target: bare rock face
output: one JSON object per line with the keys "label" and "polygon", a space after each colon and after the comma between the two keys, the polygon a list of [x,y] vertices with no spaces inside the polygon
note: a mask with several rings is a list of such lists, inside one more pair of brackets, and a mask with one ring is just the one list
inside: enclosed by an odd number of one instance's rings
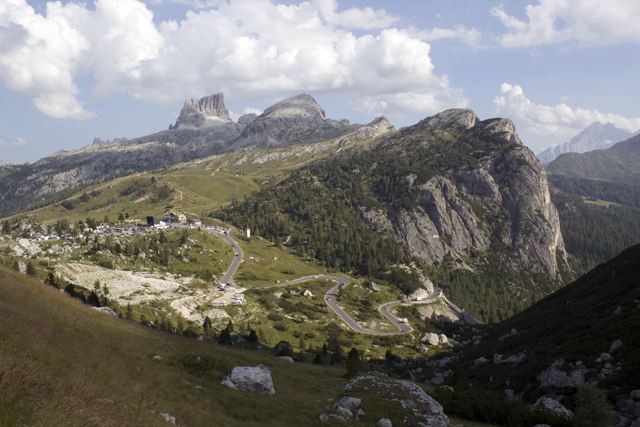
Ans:
{"label": "bare rock face", "polygon": [[224,94],[220,93],[204,97],[199,100],[195,98],[187,99],[179,117],[175,125],[169,129],[175,129],[187,127],[191,127],[198,128],[215,126],[230,122],[232,122],[224,103]]}
{"label": "bare rock face", "polygon": [[234,367],[232,371],[222,383],[223,384],[231,388],[252,392],[258,392],[262,393],[275,394],[270,369],[261,364],[255,367]]}
{"label": "bare rock face", "polygon": [[[425,182],[420,182],[415,174],[408,174],[404,180],[420,205],[409,209],[399,209],[384,203],[386,209],[358,209],[362,220],[380,234],[390,234],[409,248],[412,254],[429,263],[440,262],[447,253],[468,251],[472,248],[482,251],[487,250],[492,239],[496,238],[512,255],[503,259],[514,268],[524,268],[543,273],[551,279],[558,279],[560,261],[565,269],[569,269],[557,210],[551,201],[547,178],[544,169],[533,153],[521,143],[513,123],[507,119],[492,119],[480,121],[471,110],[456,109],[445,111],[422,121],[406,134],[411,136],[414,131],[420,139],[432,137],[442,141],[452,141],[474,128],[493,133],[512,144],[488,153],[475,164],[460,165],[453,162],[444,174],[437,175]],[[493,142],[486,140],[484,149]],[[395,140],[390,139],[389,146],[393,146]],[[461,262],[456,268],[465,268]]]}
{"label": "bare rock face", "polygon": [[512,143],[523,145],[516,131],[515,126],[511,120],[502,118],[491,121],[485,127],[485,129],[498,133],[499,132],[504,132],[503,137]]}
{"label": "bare rock face", "polygon": [[440,129],[445,129],[455,125],[460,125],[466,128],[471,128],[476,124],[477,118],[476,114],[472,110],[466,109],[449,109],[428,118],[420,122],[419,125]]}

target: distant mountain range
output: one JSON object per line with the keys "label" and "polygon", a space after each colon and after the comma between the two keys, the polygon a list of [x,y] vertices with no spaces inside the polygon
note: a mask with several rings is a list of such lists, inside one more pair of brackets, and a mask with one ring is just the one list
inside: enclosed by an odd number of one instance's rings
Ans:
{"label": "distant mountain range", "polygon": [[76,150],[58,152],[34,163],[0,166],[0,215],[26,208],[63,192],[106,181],[133,173],[167,167],[179,163],[248,147],[280,147],[296,144],[317,142],[342,137],[350,140],[373,137],[393,129],[391,123],[383,116],[366,125],[352,124],[347,120],[333,120],[326,117],[325,113],[311,96],[303,94],[286,99],[265,110],[259,117],[254,114],[243,115],[236,124],[232,121],[224,104],[224,97],[221,93],[202,98],[187,100],[175,125],[168,130],[129,140],[116,140],[104,143],[94,140],[94,144]]}
{"label": "distant mountain range", "polygon": [[597,179],[635,185],[640,185],[640,135],[636,135],[607,149],[590,151],[586,153],[569,153],[563,154],[545,167],[548,173],[564,175],[579,178]]}
{"label": "distant mountain range", "polygon": [[568,142],[557,146],[548,148],[536,156],[540,160],[542,164],[548,164],[562,154],[567,153],[583,153],[599,149],[606,149],[619,142],[627,139],[635,135],[640,131],[634,133],[621,129],[610,123],[604,125],[599,122],[594,122]]}

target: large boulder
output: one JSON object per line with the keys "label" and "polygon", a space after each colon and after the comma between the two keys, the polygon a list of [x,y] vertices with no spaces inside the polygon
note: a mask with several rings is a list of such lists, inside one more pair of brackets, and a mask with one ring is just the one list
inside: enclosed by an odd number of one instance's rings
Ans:
{"label": "large boulder", "polygon": [[365,286],[370,290],[376,292],[380,292],[380,288],[379,285],[372,281],[367,280],[366,282],[365,280]]}
{"label": "large boulder", "polygon": [[223,384],[231,388],[252,392],[275,394],[270,369],[261,364],[255,367],[234,367],[232,371],[222,383]]}
{"label": "large boulder", "polygon": [[436,346],[440,344],[440,339],[438,335],[434,333],[427,333],[421,338],[421,342],[432,346]]}
{"label": "large boulder", "polygon": [[285,341],[280,341],[275,347],[274,349],[278,355],[282,355],[285,356],[293,354],[293,347],[289,342]]}
{"label": "large boulder", "polygon": [[[448,417],[443,412],[442,406],[418,385],[409,381],[390,378],[383,374],[369,374],[353,379],[345,388],[345,393],[356,396],[360,392],[378,397],[381,401],[398,400],[401,404],[401,408],[396,415],[404,419],[406,425],[410,425],[434,427],[447,427],[449,423]],[[372,401],[371,406],[376,404]]]}

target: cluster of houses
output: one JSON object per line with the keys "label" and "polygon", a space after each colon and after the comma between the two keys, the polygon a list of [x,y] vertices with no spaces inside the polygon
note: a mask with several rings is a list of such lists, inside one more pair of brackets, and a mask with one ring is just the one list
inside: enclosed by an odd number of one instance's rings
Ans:
{"label": "cluster of houses", "polygon": [[191,227],[197,227],[201,226],[201,222],[199,219],[195,218],[187,220],[186,216],[182,213],[176,212],[167,212],[162,220],[151,216],[147,216],[147,226],[152,227],[159,229],[165,229],[169,228],[174,224],[187,225]]}

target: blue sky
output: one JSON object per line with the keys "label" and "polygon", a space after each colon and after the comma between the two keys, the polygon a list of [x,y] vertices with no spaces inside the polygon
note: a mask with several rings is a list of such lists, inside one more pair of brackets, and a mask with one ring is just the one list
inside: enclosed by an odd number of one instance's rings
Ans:
{"label": "blue sky", "polygon": [[236,118],[246,112],[259,112],[281,99],[300,93],[310,94],[322,105],[330,118],[366,123],[383,114],[398,128],[448,108],[472,108],[481,119],[502,116],[513,120],[524,143],[535,152],[570,139],[594,121],[609,122],[632,132],[640,129],[639,79],[640,57],[640,1],[571,0],[511,1],[504,4],[493,0],[369,1],[316,0],[284,3],[266,0],[100,0],[84,3],[25,0],[0,0],[0,159],[6,163],[31,162],[60,150],[70,150],[90,144],[94,138],[137,137],[165,129],[176,120],[185,99],[224,91],[227,107]]}

